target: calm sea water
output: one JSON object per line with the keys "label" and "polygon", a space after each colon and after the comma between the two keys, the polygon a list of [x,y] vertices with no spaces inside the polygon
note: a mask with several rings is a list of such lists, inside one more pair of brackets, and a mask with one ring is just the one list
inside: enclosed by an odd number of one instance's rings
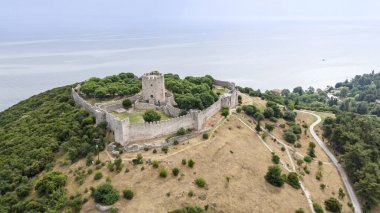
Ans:
{"label": "calm sea water", "polygon": [[234,81],[239,85],[262,89],[304,87],[312,86],[322,88],[358,74],[367,73],[373,70],[380,71],[380,23],[372,22],[339,22],[331,23],[325,22],[257,22],[244,26],[225,26],[221,28],[183,29],[160,30],[149,32],[120,32],[69,33],[29,34],[0,36],[0,111],[26,98],[52,88],[81,81],[93,76],[105,76],[122,72],[132,72],[139,75],[154,70],[177,73],[183,76],[192,75],[197,76],[210,74],[219,79]]}

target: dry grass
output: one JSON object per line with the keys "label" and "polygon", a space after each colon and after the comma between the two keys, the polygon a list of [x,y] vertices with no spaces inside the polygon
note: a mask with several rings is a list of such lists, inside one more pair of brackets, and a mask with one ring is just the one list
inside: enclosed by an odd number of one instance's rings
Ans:
{"label": "dry grass", "polygon": [[[83,193],[85,189],[103,182],[108,175],[112,180],[112,184],[121,192],[126,186],[135,192],[134,200],[128,201],[122,198],[115,206],[122,212],[166,212],[190,204],[194,204],[202,207],[208,204],[210,212],[292,212],[299,207],[308,210],[307,200],[300,190],[296,190],[287,185],[281,188],[274,187],[267,183],[263,177],[271,164],[271,154],[259,141],[255,135],[235,118],[229,118],[217,131],[214,137],[206,142],[199,138],[196,138],[183,145],[177,145],[175,151],[171,149],[166,158],[165,154],[154,154],[142,152],[145,159],[161,157],[161,166],[171,169],[175,167],[179,168],[182,175],[175,177],[170,173],[166,179],[158,177],[158,170],[147,164],[136,166],[123,162],[130,170],[127,174],[123,171],[118,174],[109,172],[105,166],[101,170],[104,176],[103,180],[93,181],[93,174],[87,178],[84,184],[79,186],[74,182],[72,174],[69,175],[69,182],[67,187],[70,193],[79,192]],[[196,177],[203,177],[207,183],[207,189],[197,188],[193,182]],[[181,165],[181,158],[193,159],[196,163],[193,169]],[[96,212],[93,208],[94,204],[91,198],[81,209],[86,212]],[[68,173],[69,169],[73,170],[79,166],[84,166],[82,161],[68,167],[57,167],[57,169],[63,170]],[[107,155],[103,152],[101,156],[102,162],[108,159]],[[196,195],[188,198],[187,194],[191,189]],[[199,195],[206,195],[204,200],[199,199]],[[226,176],[230,177],[230,182],[226,181]],[[146,167],[142,172],[141,166]],[[89,192],[84,196],[91,196]]]}

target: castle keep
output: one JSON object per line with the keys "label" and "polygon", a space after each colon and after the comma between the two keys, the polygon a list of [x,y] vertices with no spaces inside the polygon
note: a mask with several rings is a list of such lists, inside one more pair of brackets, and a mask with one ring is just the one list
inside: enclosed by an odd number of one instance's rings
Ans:
{"label": "castle keep", "polygon": [[121,119],[111,114],[115,110],[123,108],[122,103],[123,99],[109,103],[91,105],[79,95],[80,85],[72,89],[72,95],[77,104],[81,105],[87,110],[95,116],[97,124],[106,120],[108,124],[108,128],[114,132],[115,143],[116,142],[122,145],[127,145],[134,141],[151,139],[164,136],[175,133],[181,128],[188,128],[200,131],[207,120],[220,111],[222,107],[227,107],[234,108],[238,104],[237,91],[234,83],[225,81],[215,80],[215,85],[224,87],[230,89],[229,93],[220,96],[218,100],[206,109],[202,110],[191,110],[185,115],[179,117],[180,109],[174,107],[174,98],[171,92],[165,90],[164,81],[164,75],[158,72],[153,72],[142,75],[142,95],[136,95],[128,98],[134,103],[134,109],[156,109],[162,111],[173,118],[168,120],[146,123],[130,123],[128,118]]}

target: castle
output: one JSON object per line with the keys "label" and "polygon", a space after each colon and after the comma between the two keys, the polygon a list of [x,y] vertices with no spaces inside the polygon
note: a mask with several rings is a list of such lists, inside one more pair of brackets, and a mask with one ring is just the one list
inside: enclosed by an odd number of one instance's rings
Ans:
{"label": "castle", "polygon": [[164,75],[156,71],[144,74],[141,78],[142,80],[142,95],[138,94],[128,98],[133,102],[134,109],[154,109],[161,110],[172,118],[168,120],[146,123],[130,123],[128,118],[120,119],[110,113],[123,108],[122,103],[123,99],[109,103],[91,105],[79,95],[80,85],[72,89],[72,96],[77,104],[81,105],[92,114],[95,116],[97,124],[107,120],[108,128],[113,131],[115,142],[125,146],[131,144],[131,142],[151,139],[172,134],[178,131],[179,128],[193,129],[197,131],[201,131],[206,121],[221,110],[222,107],[228,107],[233,108],[238,104],[237,91],[234,83],[225,81],[215,80],[214,85],[225,87],[229,89],[229,93],[221,95],[217,101],[207,108],[203,110],[191,110],[185,115],[180,116],[181,110],[175,107],[174,95],[165,89],[165,82]]}

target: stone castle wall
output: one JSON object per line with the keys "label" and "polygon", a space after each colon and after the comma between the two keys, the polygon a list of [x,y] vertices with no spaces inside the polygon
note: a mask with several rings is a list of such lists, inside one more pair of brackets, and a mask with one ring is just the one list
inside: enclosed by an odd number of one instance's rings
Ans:
{"label": "stone castle wall", "polygon": [[[174,107],[169,104],[158,108],[163,109],[165,113],[175,117],[167,120],[149,123],[131,124],[128,119],[120,119],[108,113],[122,107],[122,100],[114,103],[105,104],[93,106],[87,102],[72,88],[72,95],[77,104],[81,105],[95,116],[97,123],[106,120],[109,128],[114,131],[115,142],[126,145],[132,141],[150,139],[175,133],[181,128],[190,128],[200,131],[202,128],[204,123],[211,117],[220,111],[223,106],[227,106],[231,108],[235,107],[237,104],[237,92],[233,83],[224,81],[216,81],[215,85],[223,86],[230,89],[230,93],[225,94],[219,98],[216,102],[206,109],[202,110],[192,110],[186,115],[178,117],[180,113],[180,109]],[[147,103],[136,102],[135,107],[140,109],[157,108],[157,106]]]}

